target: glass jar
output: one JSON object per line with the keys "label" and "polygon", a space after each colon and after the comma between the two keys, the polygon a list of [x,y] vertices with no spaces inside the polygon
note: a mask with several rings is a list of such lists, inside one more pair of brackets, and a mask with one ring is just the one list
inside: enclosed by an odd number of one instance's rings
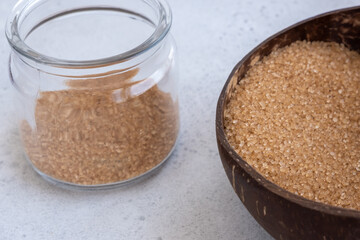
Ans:
{"label": "glass jar", "polygon": [[20,133],[26,157],[37,172],[47,180],[64,186],[88,188],[104,188],[126,183],[144,176],[158,168],[169,156],[175,146],[179,127],[178,101],[176,85],[177,81],[177,69],[175,59],[175,43],[169,32],[172,19],[171,11],[164,0],[78,0],[74,1],[52,0],[29,0],[19,2],[15,7],[7,22],[6,34],[12,49],[9,62],[10,78],[15,89],[15,97]]}

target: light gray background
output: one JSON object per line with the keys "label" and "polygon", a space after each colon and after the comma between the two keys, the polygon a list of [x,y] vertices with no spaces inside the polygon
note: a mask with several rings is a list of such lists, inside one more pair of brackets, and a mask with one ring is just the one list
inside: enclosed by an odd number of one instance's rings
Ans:
{"label": "light gray background", "polygon": [[[0,239],[152,239],[157,240],[180,239],[272,239],[269,235],[258,225],[243,206],[233,191],[222,168],[217,149],[215,137],[215,109],[218,96],[227,77],[236,63],[255,46],[272,34],[298,21],[314,15],[339,8],[358,5],[360,1],[350,0],[300,0],[296,1],[276,0],[249,1],[241,0],[213,0],[209,1],[191,0],[169,0],[174,16],[172,32],[177,42],[180,66],[180,94],[182,130],[178,145],[174,153],[162,170],[156,176],[131,186],[113,190],[90,192],[68,191],[55,187],[41,179],[31,168],[22,155],[11,105],[11,85],[8,78],[7,67],[9,48],[3,33],[0,36],[0,197]],[[5,20],[16,0],[0,0],[0,33],[4,32]]]}

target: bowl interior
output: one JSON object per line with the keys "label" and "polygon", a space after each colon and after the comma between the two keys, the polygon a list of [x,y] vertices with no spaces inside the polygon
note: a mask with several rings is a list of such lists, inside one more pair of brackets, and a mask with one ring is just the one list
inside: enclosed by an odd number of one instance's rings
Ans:
{"label": "bowl interior", "polygon": [[[338,216],[349,216],[360,220],[360,211],[345,209],[320,203],[305,199],[297,195],[291,193],[270,182],[257,172],[250,166],[232,149],[227,140],[224,130],[224,110],[226,105],[231,97],[234,88],[252,66],[273,51],[277,49],[288,45],[293,42],[299,40],[335,42],[343,44],[352,50],[360,52],[360,7],[355,7],[351,8],[343,9],[327,13],[311,18],[289,27],[264,41],[243,58],[235,67],[229,77],[220,95],[217,108],[216,127],[219,149],[223,149],[233,161],[237,164],[253,179],[270,192],[297,204],[303,207]],[[222,158],[227,157],[222,155],[220,150],[220,154]],[[230,173],[234,177],[234,174]]]}

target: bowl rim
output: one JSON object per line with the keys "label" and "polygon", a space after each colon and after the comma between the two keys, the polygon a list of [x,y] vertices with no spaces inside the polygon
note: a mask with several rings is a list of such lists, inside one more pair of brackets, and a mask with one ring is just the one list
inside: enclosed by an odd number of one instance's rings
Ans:
{"label": "bowl rim", "polygon": [[231,146],[228,141],[224,129],[224,114],[226,94],[230,83],[234,77],[236,77],[237,70],[257,51],[264,45],[271,41],[271,40],[284,34],[294,28],[309,22],[334,14],[338,14],[344,12],[356,10],[360,11],[360,6],[344,8],[330,11],[310,17],[289,26],[265,39],[242,58],[234,67],[226,81],[218,99],[216,110],[216,135],[219,143],[229,154],[232,160],[236,162],[241,168],[263,187],[272,193],[291,202],[301,206],[302,207],[328,214],[344,217],[348,217],[360,219],[360,210],[344,208],[310,200],[295,194],[268,180],[243,159],[241,157]]}

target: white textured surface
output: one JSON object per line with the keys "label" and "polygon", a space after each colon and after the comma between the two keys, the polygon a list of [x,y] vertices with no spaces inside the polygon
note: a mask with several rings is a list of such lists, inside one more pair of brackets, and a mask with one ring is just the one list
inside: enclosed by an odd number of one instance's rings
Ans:
{"label": "white textured surface", "polygon": [[[155,176],[145,181],[123,188],[113,190],[90,192],[68,191],[53,186],[39,177],[25,160],[22,154],[11,107],[10,84],[7,73],[7,64],[9,48],[4,35],[0,34],[0,157],[0,239],[152,239],[157,240],[182,239],[272,239],[269,235],[252,219],[233,191],[222,168],[217,149],[215,137],[215,108],[218,96],[227,77],[236,63],[248,52],[268,36],[302,19],[331,10],[360,4],[358,0],[299,0],[290,1],[280,0],[264,1],[226,0],[219,1],[181,0],[169,0],[174,16],[172,32],[177,42],[180,59],[180,91],[182,130],[179,143],[174,153],[162,170]],[[5,19],[16,0],[0,0],[0,33],[4,32]]]}

